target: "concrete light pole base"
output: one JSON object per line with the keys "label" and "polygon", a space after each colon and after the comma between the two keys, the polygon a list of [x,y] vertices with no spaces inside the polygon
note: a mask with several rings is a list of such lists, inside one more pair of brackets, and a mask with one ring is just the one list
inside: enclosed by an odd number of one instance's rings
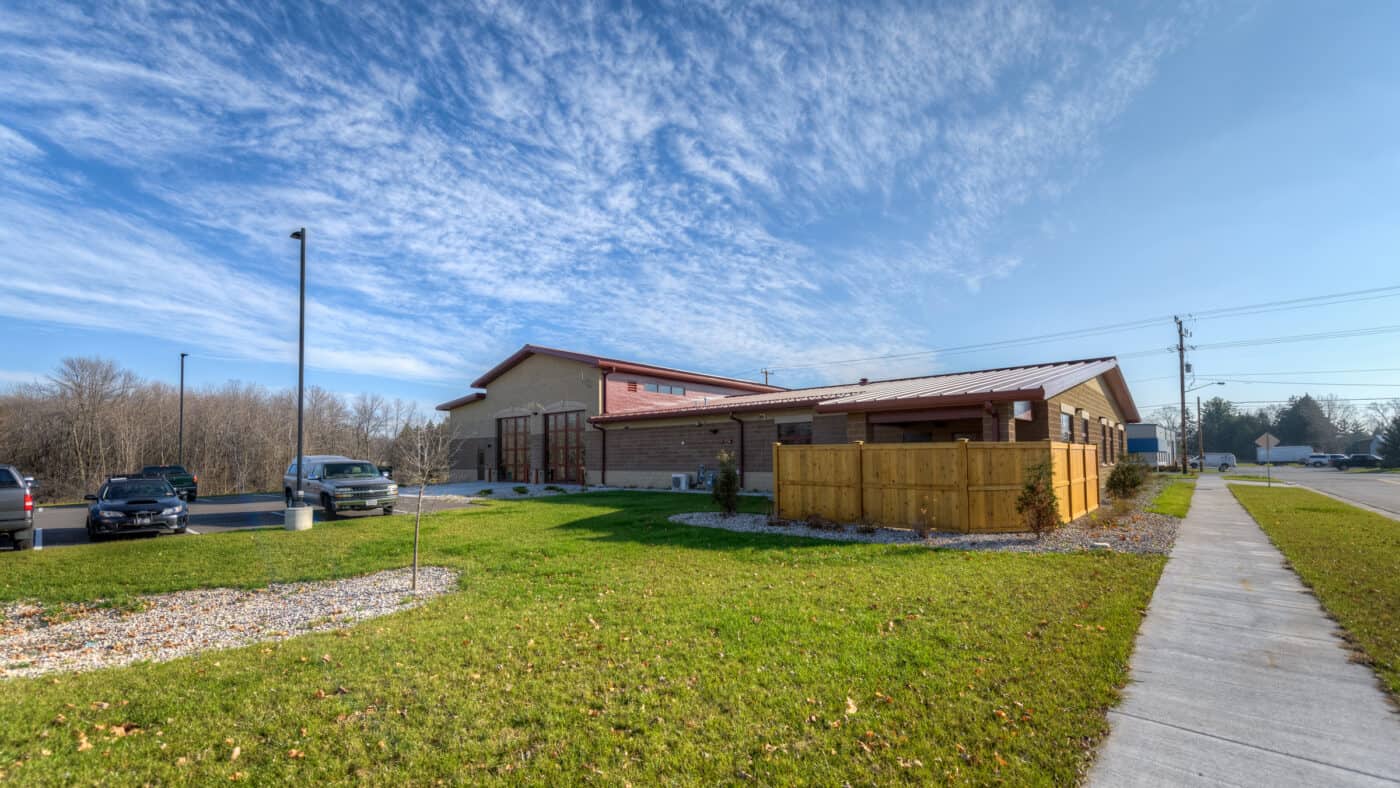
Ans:
{"label": "concrete light pole base", "polygon": [[299,507],[289,507],[285,509],[284,518],[284,529],[291,531],[303,531],[312,529],[313,521],[313,509],[309,505]]}

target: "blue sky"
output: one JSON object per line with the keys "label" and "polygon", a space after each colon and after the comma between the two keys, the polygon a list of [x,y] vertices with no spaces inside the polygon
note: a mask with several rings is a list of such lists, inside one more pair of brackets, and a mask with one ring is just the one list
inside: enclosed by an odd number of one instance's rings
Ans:
{"label": "blue sky", "polygon": [[[278,387],[295,385],[296,246],[287,233],[306,224],[310,236],[309,381],[340,392],[374,391],[430,404],[464,393],[469,380],[526,341],[754,378],[767,366],[785,386],[1119,353],[1142,406],[1174,399],[1171,321],[1062,341],[824,366],[822,362],[912,353],[1253,303],[1400,284],[1400,59],[1393,45],[1400,4],[1253,3],[657,4],[458,3],[385,9],[377,5],[293,3],[79,5],[18,2],[0,8],[0,298],[8,340],[0,349],[0,381],[33,380],[68,355],[106,355],[146,376],[174,381],[179,350],[192,352],[188,379],[197,386],[236,378]],[[1207,392],[1256,401],[1304,390],[1358,398],[1400,395],[1400,373],[1349,371],[1397,366],[1396,334],[1195,352],[1201,376],[1314,383],[1231,383]],[[1396,293],[1385,299],[1193,322],[1197,344],[1398,324]]]}

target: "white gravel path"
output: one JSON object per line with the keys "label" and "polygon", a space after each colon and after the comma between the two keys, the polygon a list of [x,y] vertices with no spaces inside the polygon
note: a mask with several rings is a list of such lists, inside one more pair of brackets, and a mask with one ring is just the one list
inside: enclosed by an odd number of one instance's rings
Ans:
{"label": "white gravel path", "polygon": [[133,614],[109,608],[72,607],[65,613],[74,617],[52,623],[45,618],[42,609],[31,604],[13,603],[0,608],[0,679],[39,675],[56,671],[81,671],[125,665],[140,661],[162,662],[195,653],[293,637],[307,633],[342,628],[364,620],[415,607],[432,598],[457,589],[457,571],[437,567],[420,567],[417,594],[411,593],[409,568],[338,580],[277,584],[258,590],[202,589],[141,597],[144,609]]}

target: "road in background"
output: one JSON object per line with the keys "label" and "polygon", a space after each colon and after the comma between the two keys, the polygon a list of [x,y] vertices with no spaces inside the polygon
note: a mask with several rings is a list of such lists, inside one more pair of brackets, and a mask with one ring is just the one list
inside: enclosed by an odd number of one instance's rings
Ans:
{"label": "road in background", "polygon": [[[1333,468],[1309,468],[1293,465],[1282,465],[1272,467],[1272,474],[1275,479],[1306,487],[1376,509],[1400,519],[1400,474],[1369,470],[1343,472]],[[1231,473],[1256,475],[1264,479],[1264,467],[1238,468]]]}
{"label": "road in background", "polygon": [[[272,493],[200,498],[190,505],[189,532],[194,536],[264,528],[281,528],[283,521],[284,502],[281,496]],[[35,524],[43,549],[90,543],[85,526],[87,507],[83,505],[54,507],[42,507],[35,513]],[[470,506],[463,498],[425,498],[424,512],[428,513]],[[416,511],[416,500],[400,498],[396,513],[408,514]],[[374,513],[351,513],[342,516],[345,520],[383,518],[377,509]],[[324,521],[324,514],[318,507],[314,514],[314,522]],[[140,534],[116,537],[120,539],[155,538]]]}

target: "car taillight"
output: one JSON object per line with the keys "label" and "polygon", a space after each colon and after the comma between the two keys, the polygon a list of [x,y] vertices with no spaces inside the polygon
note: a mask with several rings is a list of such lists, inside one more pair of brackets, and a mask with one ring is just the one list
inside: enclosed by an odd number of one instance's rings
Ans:
{"label": "car taillight", "polygon": [[194,483],[198,484],[198,478],[197,474],[191,476]]}
{"label": "car taillight", "polygon": [[24,496],[24,510],[27,512],[32,512],[34,508],[34,503],[32,494],[26,492]]}

